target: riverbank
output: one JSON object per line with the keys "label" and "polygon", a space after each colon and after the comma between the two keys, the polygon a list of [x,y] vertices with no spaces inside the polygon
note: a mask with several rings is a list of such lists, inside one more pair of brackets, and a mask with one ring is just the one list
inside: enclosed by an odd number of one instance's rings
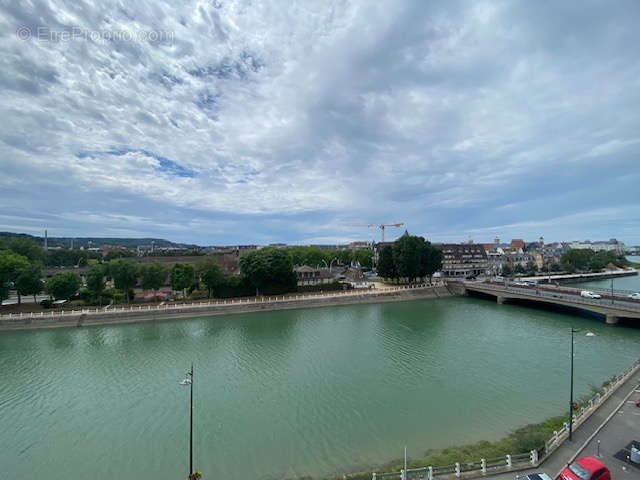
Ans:
{"label": "riverbank", "polygon": [[20,330],[44,328],[73,327],[172,320],[198,317],[228,315],[235,314],[355,304],[380,303],[445,297],[452,296],[444,284],[433,285],[421,284],[410,286],[394,287],[381,290],[376,289],[359,291],[335,292],[323,294],[305,294],[218,301],[211,301],[189,304],[168,304],[164,305],[123,307],[110,309],[90,309],[22,314],[0,315],[0,330]]}

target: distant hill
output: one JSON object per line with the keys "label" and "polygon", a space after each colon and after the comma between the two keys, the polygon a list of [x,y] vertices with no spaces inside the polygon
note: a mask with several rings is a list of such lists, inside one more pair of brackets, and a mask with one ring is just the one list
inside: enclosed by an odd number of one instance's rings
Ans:
{"label": "distant hill", "polygon": [[[131,249],[135,249],[139,246],[150,246],[153,242],[156,248],[170,247],[179,248],[193,248],[197,245],[176,243],[167,240],[155,238],[128,238],[106,237],[48,237],[48,247],[63,247],[70,248],[72,240],[74,247],[97,247],[104,245],[120,246]],[[44,245],[44,237],[35,236],[27,234],[8,232],[0,232],[0,238],[21,237],[30,239],[42,246]]]}

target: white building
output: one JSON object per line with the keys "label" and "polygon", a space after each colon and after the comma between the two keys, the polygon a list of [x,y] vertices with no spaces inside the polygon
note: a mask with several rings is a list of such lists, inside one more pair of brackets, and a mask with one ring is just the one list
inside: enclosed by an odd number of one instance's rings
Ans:
{"label": "white building", "polygon": [[590,249],[597,252],[600,251],[612,251],[619,255],[625,255],[625,246],[623,242],[618,242],[615,238],[608,241],[598,241],[592,242],[588,240],[583,242],[577,241],[571,242],[570,247],[572,249]]}

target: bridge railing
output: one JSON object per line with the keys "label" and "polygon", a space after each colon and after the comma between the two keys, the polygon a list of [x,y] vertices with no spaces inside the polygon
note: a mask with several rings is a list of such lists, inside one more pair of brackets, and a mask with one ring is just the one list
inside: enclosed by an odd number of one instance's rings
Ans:
{"label": "bridge railing", "polygon": [[488,283],[480,283],[478,284],[467,284],[466,288],[473,290],[491,290],[497,292],[501,292],[521,294],[546,298],[551,298],[562,299],[572,301],[577,304],[585,304],[603,307],[612,307],[622,310],[635,311],[640,310],[640,301],[626,299],[622,304],[619,299],[614,299],[614,303],[607,303],[608,298],[596,299],[590,299],[585,297],[581,297],[576,290],[553,289],[522,286],[515,286],[511,284],[504,285],[500,285]]}

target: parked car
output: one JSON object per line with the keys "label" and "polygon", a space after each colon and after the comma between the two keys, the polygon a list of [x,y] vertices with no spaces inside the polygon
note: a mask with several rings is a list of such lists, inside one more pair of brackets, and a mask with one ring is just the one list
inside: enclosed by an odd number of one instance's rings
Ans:
{"label": "parked car", "polygon": [[602,298],[601,295],[595,293],[587,290],[583,290],[580,294],[582,298],[583,297],[593,299],[598,299]]}
{"label": "parked car", "polygon": [[640,293],[636,292],[636,293],[629,294],[628,297],[629,298],[633,299],[640,300]]}
{"label": "parked car", "polygon": [[535,472],[537,473],[533,473],[526,475],[516,476],[516,480],[552,480],[550,476],[547,474],[543,472]]}
{"label": "parked car", "polygon": [[599,460],[593,457],[583,457],[564,468],[557,480],[611,480],[611,475],[609,469]]}

